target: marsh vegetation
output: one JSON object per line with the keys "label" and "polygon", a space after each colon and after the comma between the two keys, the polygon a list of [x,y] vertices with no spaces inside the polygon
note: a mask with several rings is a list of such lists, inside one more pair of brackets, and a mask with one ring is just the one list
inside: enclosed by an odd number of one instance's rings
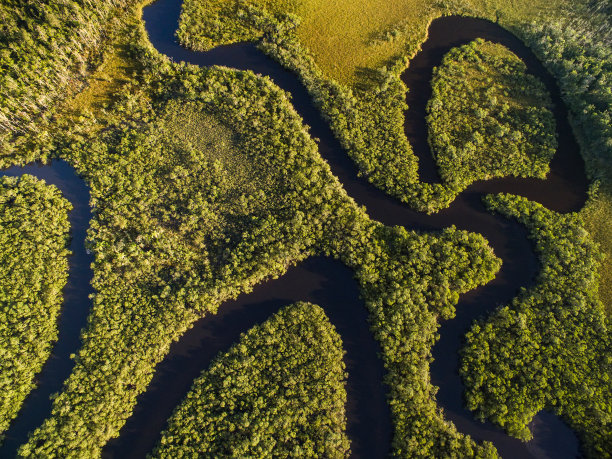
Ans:
{"label": "marsh vegetation", "polygon": [[[94,211],[87,246],[95,255],[92,310],[74,370],[55,400],[50,416],[18,451],[22,456],[99,456],[103,446],[120,431],[168,350],[198,318],[215,313],[222,304],[316,253],[338,258],[355,272],[384,364],[394,427],[392,452],[401,457],[495,456],[494,447],[458,432],[439,409],[428,370],[440,320],[453,318],[459,295],[493,280],[501,263],[482,236],[453,228],[427,233],[377,223],[345,193],[287,95],[267,78],[223,68],[203,68],[172,62],[151,48],[139,19],[140,11],[123,3],[73,5],[69,2],[26,8],[11,4],[5,41],[17,33],[26,38],[8,51],[9,81],[3,88],[4,165],[60,156],[74,166],[90,186]],[[431,140],[447,183],[421,182],[418,161],[404,133],[405,87],[399,76],[423,39],[428,21],[443,13],[463,13],[498,19],[528,41],[561,83],[591,176],[602,182],[580,218],[557,214],[515,197],[487,197],[491,210],[516,217],[531,229],[544,267],[536,285],[470,331],[463,369],[470,407],[525,440],[529,420],[541,408],[555,409],[584,437],[588,454],[605,456],[610,439],[609,398],[609,319],[603,317],[595,272],[602,258],[584,225],[610,253],[607,225],[609,137],[609,52],[597,42],[603,27],[583,22],[582,15],[603,13],[547,2],[491,2],[477,7],[458,2],[284,2],[228,2],[186,0],[178,35],[183,43],[198,50],[241,40],[260,40],[260,48],[298,75],[350,157],[369,181],[417,210],[433,213],[449,206],[469,181],[502,175],[545,175],[554,146],[548,96],[511,53],[495,45],[480,42],[450,52],[437,74],[431,106]],[[332,381],[319,389],[331,396],[307,398],[324,411],[312,432],[301,432],[300,450],[292,443],[281,450],[346,455],[349,443],[343,430],[342,353],[338,337],[318,307],[301,305],[290,307],[249,332],[195,381],[192,393],[175,412],[157,452],[161,455],[198,448],[184,445],[202,428],[215,439],[203,442],[216,452],[219,431],[241,453],[281,448],[271,431],[260,437],[255,413],[270,406],[258,393],[273,388],[264,377],[246,393],[259,404],[244,410],[235,436],[205,386],[231,400],[243,388],[214,379],[229,368],[240,373],[232,382],[241,382],[257,363],[266,372],[276,355],[253,360],[271,342],[304,346],[302,338],[323,335],[332,345],[320,352]],[[312,414],[311,407],[287,404],[289,413],[268,413],[276,435],[295,433],[295,419]],[[65,224],[61,210],[36,230],[56,229],[55,258],[65,260]],[[71,93],[98,63],[97,56],[119,64],[99,67],[84,92],[62,105],[55,104],[57,92]],[[479,143],[474,156],[453,157],[466,137]],[[556,16],[547,26],[530,25],[539,7]],[[309,394],[323,382],[306,373],[299,387]],[[465,131],[456,134],[451,118],[466,111]],[[107,37],[115,40],[105,54],[93,51]],[[66,278],[49,276],[55,293]],[[459,74],[470,76],[463,87],[452,82]],[[480,352],[488,345],[499,348],[499,356]],[[7,211],[28,214],[11,200]],[[297,356],[312,356],[322,340]],[[559,12],[566,7],[572,12],[564,23]],[[16,391],[24,395],[32,384],[24,382]],[[473,95],[460,107],[458,94]],[[526,351],[522,357],[509,352],[517,346]],[[47,326],[45,340],[53,341],[53,330]],[[14,111],[21,100],[37,100]],[[51,269],[44,259],[35,270]],[[291,325],[278,331],[282,317]],[[58,297],[52,296],[53,311],[59,307]],[[346,32],[322,36],[322,30]],[[319,427],[334,434],[321,437]],[[493,78],[500,83],[486,92]]]}

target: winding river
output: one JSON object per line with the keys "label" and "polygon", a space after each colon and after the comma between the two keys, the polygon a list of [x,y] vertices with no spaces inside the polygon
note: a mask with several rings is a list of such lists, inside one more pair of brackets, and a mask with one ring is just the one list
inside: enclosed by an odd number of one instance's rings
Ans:
{"label": "winding river", "polygon": [[[480,37],[505,45],[526,62],[529,72],[538,76],[546,85],[553,99],[559,146],[547,180],[508,178],[477,182],[464,191],[448,209],[431,216],[412,211],[359,177],[354,163],[348,158],[297,77],[261,53],[251,42],[224,46],[205,53],[190,51],[179,46],[174,39],[182,0],[158,0],[143,11],[146,28],[154,48],[172,59],[202,66],[220,65],[270,76],[278,86],[291,93],[293,105],[319,142],[319,150],[348,193],[360,205],[365,205],[370,216],[388,225],[399,225],[422,231],[435,231],[452,225],[484,235],[504,263],[494,281],[461,297],[455,318],[442,323],[439,331],[441,338],[433,348],[432,382],[440,387],[436,399],[459,430],[478,440],[492,441],[503,457],[576,457],[579,452],[575,435],[563,422],[549,413],[538,413],[531,426],[535,438],[526,444],[509,436],[493,425],[480,423],[463,406],[463,387],[457,371],[462,338],[475,318],[486,316],[499,305],[509,302],[521,287],[532,286],[539,266],[525,228],[513,221],[487,213],[480,199],[486,193],[508,192],[528,197],[558,212],[576,211],[584,204],[588,184],[579,150],[567,120],[567,113],[554,80],[529,49],[519,39],[492,22],[454,16],[434,20],[429,29],[429,38],[401,77],[410,89],[407,98],[410,109],[406,114],[405,132],[419,158],[419,171],[423,181],[440,181],[427,141],[425,106],[431,94],[429,83],[433,69],[449,49]],[[347,389],[347,425],[353,457],[383,457],[389,453],[392,430],[378,346],[368,329],[367,314],[351,271],[338,262],[315,256],[288,270],[283,277],[258,285],[253,292],[221,305],[218,314],[200,320],[172,346],[166,358],[157,366],[155,375],[117,439],[110,441],[102,453],[106,457],[142,457],[154,447],[168,417],[190,388],[192,382],[219,352],[226,350],[247,329],[262,322],[284,305],[303,299],[321,305],[342,337],[348,374]],[[88,188],[67,163],[56,160],[49,165],[7,169],[2,175],[30,173],[58,186],[75,208],[69,215],[72,230],[70,274],[59,324],[60,338],[37,380],[39,386],[30,394],[19,415],[6,434],[0,457],[11,457],[27,437],[27,433],[40,425],[50,412],[49,395],[58,391],[73,367],[69,355],[78,351],[80,330],[85,326],[90,304],[91,257],[84,251],[84,238],[90,217]]]}

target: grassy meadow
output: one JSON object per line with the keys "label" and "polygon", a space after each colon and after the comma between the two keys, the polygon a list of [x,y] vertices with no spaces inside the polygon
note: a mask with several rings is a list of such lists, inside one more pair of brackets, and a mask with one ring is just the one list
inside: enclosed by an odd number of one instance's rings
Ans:
{"label": "grassy meadow", "polygon": [[[467,0],[391,0],[387,1],[371,0],[248,0],[241,2],[264,8],[273,13],[292,13],[299,17],[300,24],[296,32],[301,42],[307,47],[326,76],[341,83],[351,85],[360,81],[360,77],[369,70],[376,69],[407,54],[411,55],[425,38],[427,26],[432,19],[443,14],[462,13],[485,17],[494,20],[498,17],[509,25],[519,21],[529,21],[538,17],[548,17],[558,14],[567,4],[566,0],[551,2],[543,0],[515,0],[510,2],[502,0],[475,1]],[[222,0],[187,0],[199,4],[203,10],[213,13],[229,3]]]}
{"label": "grassy meadow", "polygon": [[[34,138],[31,149],[16,145],[10,156],[1,157],[4,165],[55,156],[69,160],[90,184],[96,212],[90,228],[90,248],[96,256],[93,285],[96,290],[89,322],[73,373],[54,402],[52,414],[30,437],[19,454],[32,457],[74,456],[97,457],[108,440],[117,435],[171,344],[200,316],[214,313],[220,303],[266,279],[280,275],[291,265],[316,252],[338,258],[355,271],[384,363],[395,432],[392,448],[398,457],[493,457],[496,453],[490,444],[479,445],[444,419],[435,399],[436,388],[430,381],[429,364],[440,318],[452,318],[459,295],[492,280],[500,264],[483,237],[449,228],[439,233],[422,234],[375,223],[350,199],[331,172],[285,94],[265,79],[225,69],[202,69],[170,62],[150,47],[142,26],[139,7],[129,9],[107,34],[100,62],[91,63],[85,90],[61,103],[41,125],[49,138]],[[324,112],[337,114],[330,122],[351,156],[352,143],[363,146],[363,158],[383,157],[382,178],[394,176],[393,160],[409,160],[412,152],[403,135],[404,87],[395,68],[378,88],[354,98],[351,91],[374,70],[412,55],[425,37],[428,21],[442,14],[465,13],[499,20],[503,25],[517,28],[539,17],[549,21],[562,14],[570,2],[438,0],[243,0],[240,5],[256,5],[276,14],[293,13],[301,19],[294,33],[321,73],[314,72],[298,49],[295,67]],[[608,254],[612,254],[610,176],[608,169],[600,168],[601,191],[582,212],[587,228]],[[214,33],[225,42],[257,36],[257,32],[225,16]],[[223,9],[226,15],[236,4],[220,0],[185,0],[186,5],[213,16]],[[612,256],[604,262],[601,296],[609,308],[612,304],[612,268]],[[596,155],[584,147],[593,172]],[[422,199],[434,201],[436,190],[431,191]],[[576,101],[571,108],[578,114],[581,104]],[[570,93],[573,82],[561,86]]]}
{"label": "grassy meadow", "polygon": [[[405,87],[393,78],[384,80],[383,86],[366,93],[356,91],[351,95],[350,88],[368,87],[369,83],[360,85],[370,78],[373,70],[402,61],[403,57],[412,55],[424,39],[429,21],[442,14],[465,14],[497,21],[527,41],[557,78],[574,118],[573,125],[581,144],[589,176],[601,182],[598,194],[588,202],[582,213],[586,226],[607,256],[602,265],[600,294],[608,312],[612,315],[612,240],[609,223],[612,219],[612,176],[610,168],[610,98],[605,89],[606,62],[610,62],[609,39],[597,39],[597,34],[605,33],[606,25],[597,3],[535,0],[515,0],[510,2],[498,0],[396,0],[385,2],[370,0],[277,0],[245,0],[240,3],[264,8],[273,13],[292,13],[300,18],[295,34],[306,53],[312,56],[314,65],[321,74],[311,78],[312,69],[303,73],[301,77],[312,85],[310,92],[322,99],[322,111],[335,114],[330,123],[362,172],[372,183],[416,208],[429,212],[445,207],[455,197],[446,190],[422,188],[416,176],[416,162],[410,147],[403,137],[403,98]],[[227,11],[221,12],[219,0],[186,0],[184,5],[195,18],[216,17],[220,27],[225,27]],[[205,50],[211,43],[202,44],[207,32],[197,30],[196,20],[185,26],[194,28],[191,47]],[[321,94],[330,79],[340,83],[332,91],[337,95],[335,101]],[[241,38],[258,38],[251,30]],[[403,69],[401,65],[392,67],[395,75]],[[232,31],[227,31],[225,42],[231,41]],[[294,69],[301,73],[301,64],[295,64]]]}
{"label": "grassy meadow", "polygon": [[304,43],[312,52],[317,62],[326,74],[340,82],[349,84],[359,81],[361,70],[377,68],[406,54],[411,55],[424,39],[427,25],[431,19],[445,13],[464,13],[494,19],[498,13],[507,23],[534,19],[539,16],[545,17],[556,14],[563,5],[565,0],[560,0],[556,3],[543,0],[516,0],[512,1],[496,0],[473,1],[469,0],[393,0],[381,2],[376,0],[304,0],[297,3],[296,12],[302,19],[297,32]]}

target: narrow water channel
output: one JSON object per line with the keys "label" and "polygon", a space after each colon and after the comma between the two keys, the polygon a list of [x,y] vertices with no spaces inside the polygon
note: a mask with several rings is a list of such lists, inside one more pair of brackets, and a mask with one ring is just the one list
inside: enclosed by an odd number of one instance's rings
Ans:
{"label": "narrow water channel", "polygon": [[[577,211],[586,199],[587,182],[581,157],[567,120],[567,113],[554,80],[527,47],[513,35],[492,22],[462,17],[447,17],[436,20],[430,26],[429,37],[402,77],[409,88],[406,133],[420,160],[420,173],[424,181],[439,181],[427,140],[427,129],[424,119],[425,105],[430,95],[429,82],[433,68],[450,48],[480,37],[503,44],[524,60],[529,71],[542,79],[550,91],[554,106],[559,148],[551,164],[551,172],[546,180],[509,178],[477,182],[460,195],[449,209],[430,216],[415,212],[358,177],[356,167],[343,150],[297,77],[258,51],[254,44],[239,44],[220,47],[205,53],[190,51],[179,46],[174,39],[183,0],[159,0],[144,9],[144,19],[151,42],[159,52],[175,60],[203,66],[220,65],[267,75],[281,88],[291,93],[293,106],[310,128],[312,136],[320,139],[319,150],[347,191],[358,204],[366,206],[369,216],[388,225],[400,225],[420,231],[440,230],[451,225],[484,235],[504,264],[494,281],[461,297],[456,318],[441,323],[439,342],[433,348],[432,382],[441,388],[436,399],[460,431],[472,435],[474,439],[492,441],[503,457],[577,457],[579,444],[569,428],[556,417],[545,413],[539,414],[533,422],[534,440],[527,443],[511,438],[495,426],[478,422],[463,407],[462,384],[458,374],[458,355],[464,335],[474,319],[485,316],[498,306],[509,302],[520,288],[532,285],[539,266],[525,228],[513,221],[489,214],[480,200],[487,193],[508,192],[524,196],[559,212]],[[312,258],[291,269],[282,278],[259,285],[252,293],[222,305],[217,315],[202,319],[173,346],[165,360],[158,365],[152,384],[139,398],[134,413],[122,430],[119,438],[110,442],[103,452],[106,457],[143,457],[156,443],[168,417],[187,392],[193,380],[218,352],[224,351],[244,332],[254,324],[262,322],[284,305],[301,300],[313,301],[323,307],[343,339],[349,376],[347,384],[347,407],[348,429],[353,457],[383,457],[389,453],[392,430],[382,379],[383,373],[381,360],[377,358],[378,347],[367,327],[367,314],[350,271],[337,262],[322,258]],[[60,324],[60,339],[39,379],[39,386],[28,398],[19,416],[7,433],[7,439],[0,451],[0,457],[12,457],[18,445],[25,441],[27,432],[38,426],[49,413],[48,395],[60,389],[73,366],[67,356],[79,350],[78,332],[85,324],[89,306],[90,257],[84,251],[84,236],[89,218],[87,188],[66,163],[58,161],[46,167],[4,171],[8,176],[28,172],[58,185],[75,207],[70,216],[73,234],[70,278]],[[55,359],[66,360],[62,371],[55,371]],[[79,192],[72,188],[77,180]]]}
{"label": "narrow water channel", "polygon": [[30,174],[58,187],[64,196],[74,207],[69,213],[70,232],[71,238],[69,248],[72,253],[69,258],[69,277],[63,292],[63,303],[58,321],[58,340],[53,347],[51,355],[36,378],[37,387],[28,395],[17,417],[11,424],[0,447],[0,458],[14,458],[17,448],[26,441],[28,434],[41,424],[50,414],[52,403],[49,397],[53,394],[60,391],[63,383],[71,373],[74,363],[70,355],[77,352],[81,345],[80,336],[81,329],[85,327],[92,303],[88,296],[94,292],[91,286],[93,256],[87,253],[85,246],[86,233],[92,216],[90,208],[89,189],[83,180],[77,176],[73,168],[64,161],[53,161],[48,165],[33,164],[23,167],[12,167],[0,172],[0,176],[20,176],[24,174]]}
{"label": "narrow water channel", "polygon": [[206,317],[196,322],[195,326],[172,345],[169,354],[157,368],[153,380],[139,400],[136,409],[122,430],[119,438],[110,442],[104,450],[104,457],[124,458],[144,457],[156,444],[168,418],[187,393],[193,381],[211,362],[218,353],[225,351],[238,340],[241,333],[268,319],[281,308],[298,300],[311,302],[321,306],[341,337],[345,354],[344,359],[347,369],[347,432],[351,441],[351,449],[356,457],[385,457],[388,453],[391,440],[391,424],[385,388],[382,384],[384,369],[378,355],[379,347],[369,329],[367,310],[360,299],[358,285],[351,270],[338,261],[322,257],[313,257],[288,270],[282,277],[259,285],[251,292],[221,305],[217,314]]}

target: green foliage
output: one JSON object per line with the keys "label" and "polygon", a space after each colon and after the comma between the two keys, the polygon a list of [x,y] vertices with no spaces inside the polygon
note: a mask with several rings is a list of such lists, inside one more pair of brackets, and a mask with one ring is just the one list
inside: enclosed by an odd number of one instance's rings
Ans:
{"label": "green foliage", "polygon": [[350,156],[357,164],[361,174],[381,189],[421,211],[434,212],[449,205],[456,196],[457,192],[441,184],[420,183],[418,177],[418,163],[404,134],[405,87],[397,75],[406,64],[406,60],[399,60],[392,69],[383,68],[372,76],[377,86],[368,90],[353,90],[326,79],[313,58],[300,42],[296,33],[298,19],[292,16],[283,18],[268,16],[268,22],[260,46],[263,51],[297,74],[326,119],[335,135]]}
{"label": "green foliage", "polygon": [[[74,92],[83,87],[83,78],[95,60],[95,51],[116,21],[115,17],[119,10],[135,3],[135,0],[113,0],[109,1],[87,0],[36,1],[7,0],[0,3],[0,15],[2,25],[0,31],[0,89],[0,142],[5,156],[11,154],[13,147],[25,144],[29,141],[27,134],[41,137],[49,143],[50,139],[45,132],[37,132],[36,123],[43,114],[68,92]],[[38,158],[30,156],[21,160],[28,162]]]}
{"label": "green foliage", "polygon": [[[88,181],[95,212],[88,244],[95,255],[93,286],[97,293],[75,366],[61,393],[54,400],[52,414],[19,451],[22,456],[71,457],[98,456],[103,445],[118,432],[151,379],[156,364],[164,357],[170,346],[199,316],[215,312],[219,304],[269,277],[281,275],[289,266],[314,253],[325,253],[341,259],[358,272],[371,300],[370,309],[376,313],[375,326],[384,344],[397,421],[396,449],[403,454],[457,451],[479,455],[483,450],[449,426],[438,413],[428,375],[429,348],[434,341],[437,314],[450,315],[459,293],[489,281],[500,265],[483,238],[452,229],[435,236],[385,228],[374,222],[349,198],[319,155],[314,142],[282,91],[265,78],[219,68],[205,69],[172,63],[149,51],[140,29],[134,31],[132,56],[140,56],[139,73],[117,95],[117,100],[101,117],[85,118],[80,124],[57,133],[56,141],[60,155],[69,160]],[[183,125],[186,134],[174,135],[169,127]],[[232,172],[243,168],[242,177]]]}
{"label": "green foliage", "polygon": [[57,319],[62,302],[62,290],[68,278],[68,255],[69,225],[67,213],[72,208],[55,186],[48,186],[29,175],[25,175],[18,179],[6,177],[0,178],[0,433],[6,430],[28,394],[35,386],[35,377],[51,353],[51,346],[57,338]]}
{"label": "green foliage", "polygon": [[525,440],[531,438],[528,425],[534,415],[542,409],[550,409],[562,416],[581,437],[586,452],[592,457],[610,457],[612,441],[612,333],[597,294],[597,269],[602,256],[584,228],[581,219],[575,215],[559,215],[523,198],[501,195],[487,198],[487,204],[491,210],[516,218],[528,227],[543,266],[534,287],[524,291],[508,305],[502,308],[489,318],[476,324],[467,335],[461,370],[467,390],[466,398],[469,408],[476,411],[480,418],[487,418],[504,427],[509,433]]}
{"label": "green foliage", "polygon": [[328,240],[327,247],[346,264],[354,269],[361,288],[361,294],[371,314],[371,328],[381,346],[381,354],[387,373],[385,380],[389,388],[389,401],[394,424],[393,455],[399,457],[496,457],[495,448],[490,444],[478,445],[469,437],[458,432],[453,425],[445,421],[435,401],[436,388],[431,385],[429,374],[430,351],[437,338],[438,319],[452,319],[459,294],[491,281],[501,264],[481,236],[459,231],[451,227],[438,234],[420,235],[400,227],[390,228],[367,222],[357,221],[352,228],[349,240]]}
{"label": "green foliage", "polygon": [[[421,210],[433,211],[449,204],[456,194],[440,185],[419,184],[418,179],[418,163],[403,133],[404,111],[407,107],[404,101],[405,87],[397,77],[397,72],[407,64],[405,60],[399,61],[393,69],[374,72],[378,83],[373,91],[355,91],[326,78],[315,62],[314,58],[302,44],[296,32],[300,20],[292,15],[274,15],[260,5],[256,6],[249,3],[238,10],[241,24],[248,24],[250,38],[261,38],[260,48],[284,66],[298,75],[341,143],[358,166],[362,175],[382,189]],[[179,38],[184,45],[198,49],[206,49],[228,41],[211,33],[211,29],[203,29],[198,26],[210,13],[199,2],[187,1],[184,5],[179,28]],[[225,23],[232,24],[236,18],[232,8],[215,11]]]}
{"label": "green foliage", "polygon": [[586,226],[607,256],[601,267],[600,295],[610,315],[612,312],[612,240],[609,223],[612,213],[612,95],[609,90],[612,77],[612,56],[609,2],[602,0],[589,2],[589,8],[561,20],[532,25],[524,30],[525,39],[558,80],[566,103],[570,107],[572,126],[580,144],[590,177],[600,181],[601,185],[583,211]]}
{"label": "green foliage", "polygon": [[[131,57],[139,62],[132,82],[117,90],[118,101],[96,118],[83,117],[78,125],[54,132],[54,149],[78,168],[90,185],[95,212],[89,243],[96,256],[94,285],[97,294],[73,373],[54,403],[52,415],[19,451],[24,456],[67,457],[96,457],[108,439],[116,436],[170,345],[200,316],[215,312],[219,304],[269,277],[280,275],[291,265],[316,252],[338,257],[355,270],[372,317],[372,328],[382,347],[395,429],[393,452],[402,457],[494,456],[492,445],[479,446],[445,421],[435,402],[435,389],[429,381],[430,348],[435,343],[438,317],[452,318],[459,294],[491,280],[500,265],[483,238],[450,228],[440,234],[423,235],[374,223],[350,200],[317,153],[316,146],[281,90],[249,73],[174,64],[151,53],[140,30],[132,36]],[[442,185],[419,184],[415,159],[403,134],[404,87],[397,76],[407,61],[373,75],[375,88],[351,90],[325,78],[296,35],[297,18],[248,7],[241,23],[249,27],[231,32],[261,35],[263,49],[300,75],[352,158],[372,182],[416,207],[432,212],[454,199],[454,191]]]}
{"label": "green foliage", "polygon": [[[580,136],[584,155],[589,156],[587,148],[610,152],[610,130],[609,61],[609,37],[598,38],[602,30],[609,30],[605,21],[596,18],[605,15],[605,1],[589,3],[595,7],[583,12],[583,2],[537,2],[532,0],[512,2],[492,1],[477,5],[460,0],[412,5],[420,24],[409,30],[402,26],[387,28],[393,36],[405,35],[408,45],[384,67],[363,69],[358,86],[348,87],[337,83],[320,69],[322,54],[311,52],[323,38],[319,31],[328,29],[319,27],[313,34],[312,26],[320,21],[307,15],[322,8],[303,7],[314,2],[302,2],[298,5],[267,1],[230,2],[235,8],[216,8],[217,0],[185,0],[179,35],[183,44],[196,49],[206,49],[219,44],[233,41],[228,30],[220,36],[213,35],[214,27],[204,28],[199,26],[211,18],[221,24],[233,24],[237,20],[248,33],[242,39],[261,39],[261,48],[285,66],[298,74],[351,158],[355,161],[363,175],[376,186],[419,210],[431,213],[447,207],[456,197],[456,190],[446,185],[421,183],[418,178],[418,163],[404,134],[405,88],[399,77],[408,63],[408,58],[418,50],[418,43],[426,38],[424,18],[430,19],[441,14],[463,14],[496,20],[519,35],[529,44],[561,82],[567,103],[571,107],[573,128],[586,131]],[[604,169],[608,171],[610,162],[608,152],[590,168],[593,176],[601,176]],[[387,2],[383,7],[376,1],[376,13],[380,15],[387,6],[395,13],[399,11],[395,2]],[[541,129],[544,138],[546,157],[553,140],[548,137],[546,126]],[[329,52],[334,61],[340,51],[334,41]],[[575,17],[570,21],[558,19],[572,11]],[[333,2],[333,9],[341,11],[345,2]],[[354,25],[350,21],[341,26],[343,36],[345,29]],[[301,16],[283,15],[278,11],[290,11]],[[362,54],[375,53],[371,48],[358,51]],[[363,2],[359,14],[369,7]],[[357,21],[355,27],[367,27],[361,22]],[[371,40],[362,40],[361,46]],[[542,17],[533,22],[541,12]],[[604,10],[596,14],[595,9]]]}
{"label": "green foliage", "polygon": [[608,4],[604,1],[592,2],[594,8],[566,20],[532,25],[524,31],[525,39],[552,72],[559,82],[565,102],[571,108],[572,126],[576,130],[591,175],[610,183],[612,174],[610,164],[612,156],[612,95],[610,91],[610,80],[612,76],[612,50],[608,15],[595,12],[598,6]]}
{"label": "green foliage", "polygon": [[[143,57],[143,71],[133,85],[128,85],[103,119],[94,120],[104,128],[88,131],[87,122],[58,141],[62,156],[70,160],[88,181],[96,213],[91,225],[90,248],[95,254],[93,287],[97,291],[83,345],[63,392],[55,399],[52,416],[33,435],[19,453],[28,456],[96,457],[107,440],[117,434],[168,348],[199,316],[215,312],[219,304],[269,277],[281,274],[288,266],[310,254],[313,241],[322,238],[324,222],[350,201],[317,153],[316,147],[283,93],[266,80],[252,74],[220,69],[207,70],[168,62],[142,46],[134,53]],[[202,135],[175,136],[166,127],[178,123],[194,123],[188,130]],[[250,163],[242,179],[231,174],[232,163]],[[138,45],[142,32],[138,31],[134,41]],[[249,178],[250,186],[241,186]]]}
{"label": "green foliage", "polygon": [[[183,3],[182,18],[179,25],[178,36],[182,43],[189,48],[205,51],[220,45],[259,39],[271,24],[265,7],[271,7],[273,11],[281,12],[289,10],[293,0],[261,0],[256,2],[257,6],[250,2],[243,0],[205,0],[203,1],[188,1]],[[284,13],[278,16],[283,17]]]}
{"label": "green foliage", "polygon": [[281,310],[265,322],[252,328],[228,351],[219,355],[211,365],[194,383],[184,402],[175,410],[152,457],[168,458],[197,456],[216,457],[347,457],[349,453],[349,441],[345,432],[345,369],[341,339],[319,306],[306,303],[296,303]]}
{"label": "green foliage", "polygon": [[546,178],[549,162],[556,152],[555,123],[550,109],[551,103],[545,87],[536,77],[526,74],[526,67],[522,61],[503,46],[481,40],[477,40],[467,45],[452,49],[444,58],[441,66],[434,71],[432,82],[432,97],[428,103],[429,140],[443,181],[451,187],[460,191],[474,181],[496,177],[513,176]]}
{"label": "green foliage", "polygon": [[557,0],[553,2],[545,0],[514,0],[510,3],[504,0],[473,1],[469,0],[353,0],[184,0],[184,9],[192,19],[184,31],[192,34],[193,40],[183,42],[198,47],[259,38],[260,32],[252,28],[252,23],[243,14],[251,8],[264,9],[276,15],[287,13],[300,17],[300,25],[296,32],[300,42],[311,52],[327,80],[334,80],[345,86],[358,86],[368,82],[370,73],[413,54],[424,40],[429,22],[440,15],[455,14],[484,17],[494,21],[503,18],[507,23],[528,22],[539,17],[548,21],[564,13],[567,7],[584,1]]}
{"label": "green foliage", "polygon": [[[418,210],[430,213],[439,211],[450,204],[465,185],[456,183],[432,184],[419,182],[418,162],[404,134],[405,86],[398,77],[409,61],[405,58],[395,60],[391,66],[368,72],[368,84],[362,87],[348,88],[326,77],[317,65],[313,56],[302,44],[299,33],[299,18],[293,15],[272,14],[262,5],[239,3],[239,8],[215,9],[214,20],[229,24],[239,21],[249,33],[239,37],[246,39],[261,38],[260,49],[297,74],[329,123],[334,133],[364,176],[376,186]],[[550,133],[553,118],[544,110],[538,115],[520,114],[520,110],[512,110],[507,117],[498,121],[514,126],[522,121],[520,116],[527,116],[530,127],[519,134],[515,130],[512,134],[517,137],[525,136],[524,143],[515,138],[512,142],[519,150],[518,159],[524,151],[531,154],[538,147],[538,158],[528,167],[520,167],[520,159],[505,167],[517,170],[535,169],[538,176],[544,175],[549,157],[553,154],[554,139]],[[181,18],[179,37],[184,45],[198,49],[207,49],[216,45],[231,42],[229,30],[221,36],[216,35],[213,28],[203,28],[198,25],[212,15],[199,1],[186,1]],[[509,77],[500,91],[515,96],[516,80]],[[529,88],[539,93],[538,84],[530,80]],[[479,147],[491,147],[484,139]],[[523,69],[517,64],[517,71]]]}

